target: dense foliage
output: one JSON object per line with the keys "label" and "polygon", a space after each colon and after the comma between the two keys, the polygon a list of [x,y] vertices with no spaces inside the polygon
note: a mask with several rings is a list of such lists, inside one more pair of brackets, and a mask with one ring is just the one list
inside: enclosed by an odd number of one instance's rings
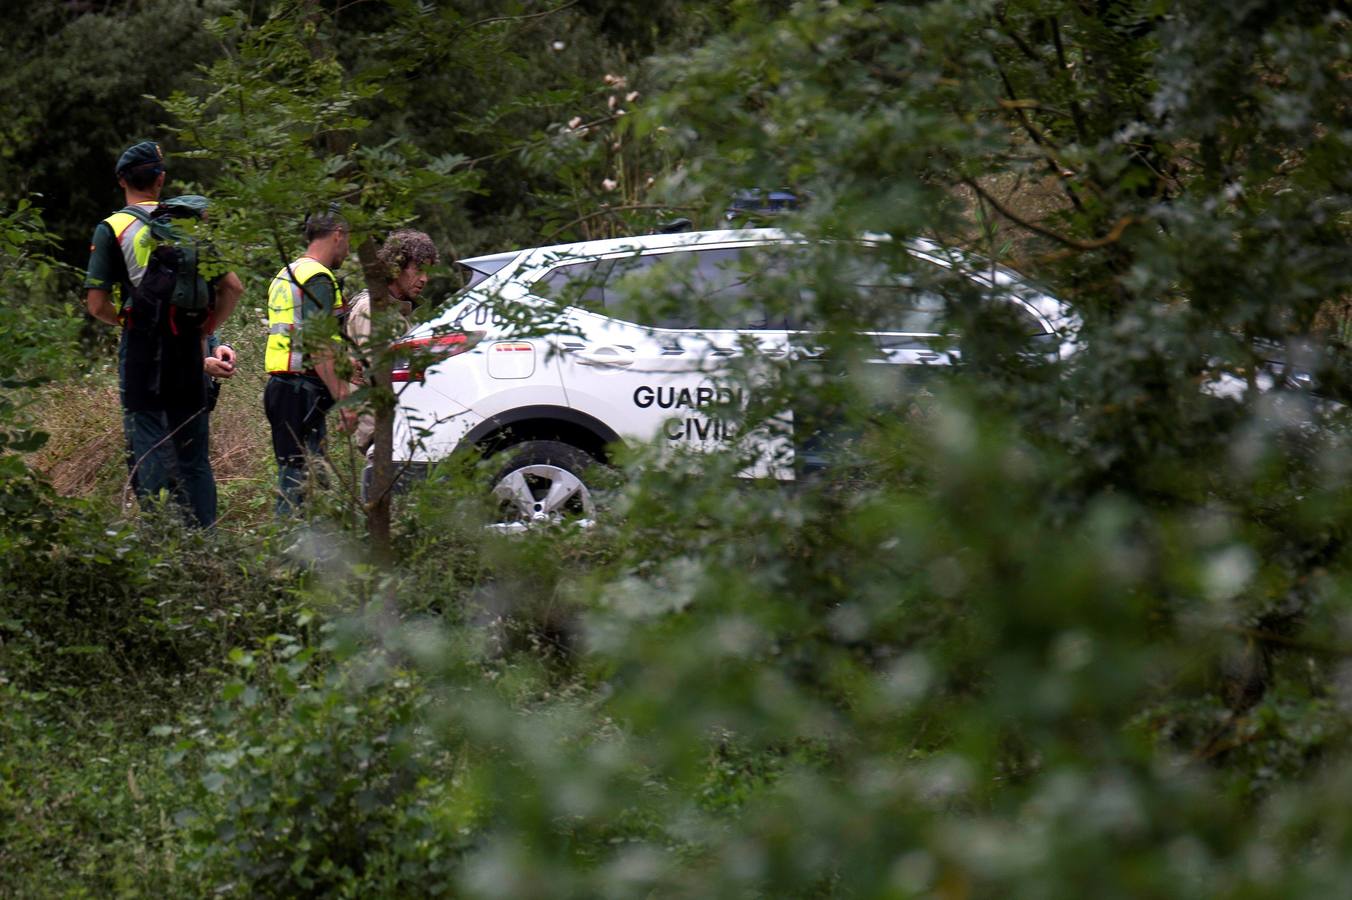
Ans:
{"label": "dense foliage", "polygon": [[[75,334],[58,243],[98,213],[11,196],[0,229],[0,380],[0,892],[74,894],[166,890],[233,895],[708,896],[1327,896],[1345,892],[1349,871],[1349,530],[1352,520],[1342,314],[1352,293],[1348,19],[1336,4],[1033,0],[802,4],[621,4],[219,3],[185,4],[214,48],[192,72],[140,68],[162,102],[141,121],[199,168],[186,170],[224,206],[212,224],[253,291],[294,241],[285,217],[310,201],[343,200],[366,233],[415,220],[457,254],[642,228],[678,212],[712,225],[737,189],[789,187],[807,202],[786,224],[811,237],[926,234],[1027,274],[1081,312],[1076,353],[1032,357],[953,279],[942,285],[965,364],[942,379],[880,374],[857,330],[871,311],[840,275],[849,243],[824,242],[754,299],[811,321],[825,366],[749,358],[736,377],[750,398],[744,432],[774,428],[778,412],[849,426],[833,466],[791,486],[738,482],[739,450],[693,457],[628,447],[598,527],[503,536],[487,530],[481,466],[452,466],[399,498],[389,560],[370,555],[341,478],[305,525],[190,533],[161,511],[129,517],[100,498],[60,498],[21,457],[40,443],[26,399],[39,375],[72,380]],[[130,2],[98,11],[45,3],[14,42],[25,53],[49,33],[62,60],[101,24],[131,25],[161,5]],[[16,114],[5,145],[47,159]],[[888,269],[919,277],[899,241],[879,251]],[[1288,360],[1311,379],[1269,385],[1267,363]],[[15,109],[55,102],[36,77]],[[648,284],[648,303],[679,300]]]}

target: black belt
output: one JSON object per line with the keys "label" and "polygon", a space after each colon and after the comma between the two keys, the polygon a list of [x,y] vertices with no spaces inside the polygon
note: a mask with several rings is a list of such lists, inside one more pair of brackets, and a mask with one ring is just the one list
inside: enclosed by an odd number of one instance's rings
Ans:
{"label": "black belt", "polygon": [[328,388],[317,375],[304,373],[272,373],[271,377],[278,380],[294,389],[320,393],[328,395]]}

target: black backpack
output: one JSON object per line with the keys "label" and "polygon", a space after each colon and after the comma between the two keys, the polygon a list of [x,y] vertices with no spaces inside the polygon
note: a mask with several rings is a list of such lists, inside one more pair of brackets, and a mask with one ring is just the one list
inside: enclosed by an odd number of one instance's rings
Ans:
{"label": "black backpack", "polygon": [[187,195],[163,202],[149,213],[138,207],[129,207],[129,211],[150,229],[154,245],[141,281],[133,292],[132,307],[141,316],[148,312],[157,319],[171,308],[187,313],[207,313],[211,299],[211,292],[199,269],[204,247],[189,231],[176,224],[175,220],[201,218],[206,208],[206,199],[196,195]]}
{"label": "black backpack", "polygon": [[153,245],[142,279],[131,293],[127,322],[124,397],[128,411],[153,411],[170,409],[197,410],[207,402],[203,372],[202,330],[215,297],[200,270],[203,258],[211,250],[176,221],[201,217],[206,207],[205,198],[190,195],[163,202],[149,213],[134,206],[128,210],[151,230]]}

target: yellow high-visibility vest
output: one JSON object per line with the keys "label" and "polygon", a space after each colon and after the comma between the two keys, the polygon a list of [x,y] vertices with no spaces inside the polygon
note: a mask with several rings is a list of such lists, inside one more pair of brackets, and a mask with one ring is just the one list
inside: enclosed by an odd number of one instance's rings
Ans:
{"label": "yellow high-visibility vest", "polygon": [[[119,211],[105,218],[103,222],[109,225],[118,243],[125,260],[129,283],[134,287],[138,287],[144,275],[154,243],[151,232],[144,222],[133,214]],[[155,207],[157,203],[144,203],[137,205]],[[126,304],[130,298],[123,297],[121,303]]]}
{"label": "yellow high-visibility vest", "polygon": [[302,286],[318,273],[333,279],[335,290],[333,315],[341,315],[344,305],[341,290],[331,270],[315,259],[303,256],[278,272],[270,284],[268,295],[268,313],[269,329],[264,363],[271,374],[302,373],[308,368],[302,349],[298,344],[293,345],[293,337],[304,325],[305,296]]}

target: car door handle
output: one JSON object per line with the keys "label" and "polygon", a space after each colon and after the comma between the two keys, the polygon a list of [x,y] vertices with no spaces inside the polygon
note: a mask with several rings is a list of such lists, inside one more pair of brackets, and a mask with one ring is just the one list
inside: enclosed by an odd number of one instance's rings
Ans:
{"label": "car door handle", "polygon": [[613,347],[601,347],[594,350],[583,351],[576,354],[576,359],[580,365],[599,367],[626,367],[632,365],[634,361],[632,355],[622,355],[622,351]]}

